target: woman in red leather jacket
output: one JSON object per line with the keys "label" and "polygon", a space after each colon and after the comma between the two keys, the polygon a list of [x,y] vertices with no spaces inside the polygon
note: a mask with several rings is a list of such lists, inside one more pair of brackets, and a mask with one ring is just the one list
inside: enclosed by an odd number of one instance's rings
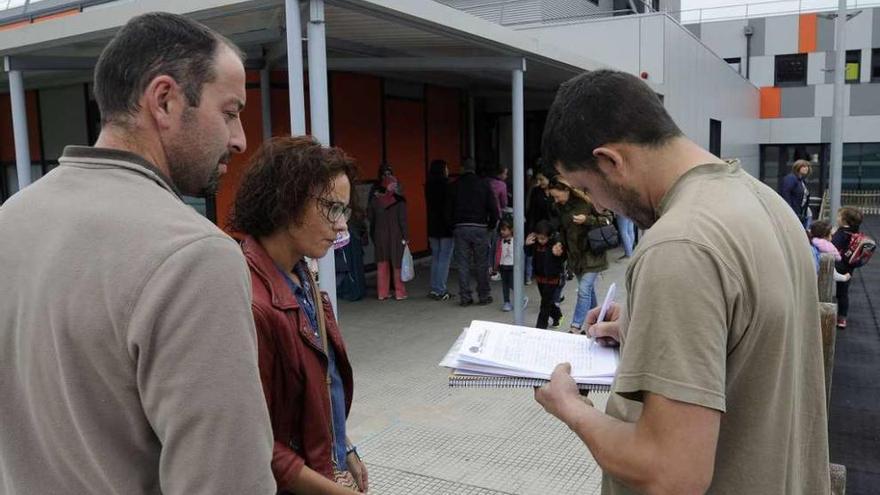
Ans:
{"label": "woman in red leather jacket", "polygon": [[251,274],[253,290],[252,308],[257,330],[260,372],[275,439],[272,466],[280,493],[293,492],[299,494],[348,494],[368,491],[367,469],[346,436],[346,421],[352,401],[352,368],[327,295],[321,293],[303,258],[321,258],[331,249],[337,236],[347,231],[350,195],[356,172],[352,159],[339,149],[322,146],[311,137],[282,137],[269,140],[251,158],[249,170],[238,191],[230,226],[244,236],[242,247]]}

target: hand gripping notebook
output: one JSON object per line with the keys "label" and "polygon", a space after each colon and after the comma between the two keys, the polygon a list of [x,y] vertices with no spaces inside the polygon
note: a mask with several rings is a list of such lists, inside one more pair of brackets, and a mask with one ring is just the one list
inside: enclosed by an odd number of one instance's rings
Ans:
{"label": "hand gripping notebook", "polygon": [[450,387],[502,388],[535,387],[547,383],[556,365],[562,362],[569,362],[572,366],[572,375],[580,390],[609,391],[618,363],[618,350],[591,344],[591,340],[584,336],[484,321],[473,321],[452,347],[440,365],[451,369],[449,383]]}

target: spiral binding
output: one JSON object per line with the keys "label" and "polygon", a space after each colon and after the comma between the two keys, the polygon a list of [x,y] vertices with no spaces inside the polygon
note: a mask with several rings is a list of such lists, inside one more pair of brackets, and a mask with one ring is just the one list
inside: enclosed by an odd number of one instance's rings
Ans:
{"label": "spiral binding", "polygon": [[[549,382],[548,380],[531,378],[499,376],[495,377],[491,376],[463,375],[451,375],[449,378],[449,386],[452,388],[532,388],[542,386]],[[576,384],[580,390],[588,390],[594,392],[610,392],[611,386],[602,384]]]}

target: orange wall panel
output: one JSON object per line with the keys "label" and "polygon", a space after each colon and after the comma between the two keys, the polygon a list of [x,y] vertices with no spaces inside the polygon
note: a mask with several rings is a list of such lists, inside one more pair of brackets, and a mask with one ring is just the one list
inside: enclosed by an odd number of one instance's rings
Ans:
{"label": "orange wall panel", "polygon": [[0,95],[0,161],[6,162],[10,162],[15,160],[13,133],[11,117],[11,102],[9,93]]}
{"label": "orange wall panel", "polygon": [[259,147],[262,141],[262,112],[260,102],[260,89],[247,89],[246,96],[248,103],[240,116],[247,141],[247,148],[245,153],[233,155],[226,174],[222,176],[216,196],[216,202],[217,224],[228,231],[227,222],[239,187],[246,172],[249,158]]}
{"label": "orange wall panel", "polygon": [[[10,94],[6,93],[0,96],[0,161],[9,162],[15,162],[14,139],[12,122]],[[26,110],[27,114],[29,146],[31,161],[38,161],[42,158],[40,148],[40,125],[37,101],[38,96],[36,91],[26,91]]]}
{"label": "orange wall panel", "polygon": [[816,12],[811,14],[801,14],[799,17],[799,52],[804,53],[815,52],[817,48],[817,16]]}
{"label": "orange wall panel", "polygon": [[[289,136],[291,132],[289,101],[289,91],[286,86],[288,82],[287,75],[287,71],[272,71],[270,75],[270,80],[272,83],[285,85],[285,87],[271,88],[271,106],[272,136]],[[306,87],[304,96],[306,123],[306,133],[310,131],[309,113],[310,109],[308,87]]]}
{"label": "orange wall panel", "polygon": [[49,14],[38,17],[33,20],[34,23],[37,23],[59,18],[75,15],[80,13],[80,7],[70,9]]}
{"label": "orange wall panel", "polygon": [[410,247],[413,253],[428,250],[426,207],[424,192],[424,186],[426,179],[425,135],[424,118],[425,107],[424,102],[398,99],[386,99],[386,141],[388,161],[401,183],[407,202]]}
{"label": "orange wall panel", "polygon": [[760,118],[764,119],[775,118],[779,118],[781,114],[781,93],[780,88],[774,87],[760,87]]}
{"label": "orange wall panel", "polygon": [[38,104],[38,96],[37,91],[26,91],[26,108],[28,128],[28,136],[31,161],[38,161],[42,159],[40,144],[41,140],[41,135],[40,118]]}
{"label": "orange wall panel", "polygon": [[366,75],[333,72],[330,81],[331,115],[333,145],[343,149],[357,161],[360,180],[375,180],[382,157],[382,88],[381,79]]}
{"label": "orange wall panel", "polygon": [[461,95],[458,89],[428,86],[426,94],[427,106],[428,134],[428,161],[436,159],[443,159],[448,163],[451,173],[457,173],[460,167],[461,155]]}
{"label": "orange wall panel", "polygon": [[0,31],[3,31],[15,29],[31,24],[31,19],[26,19],[12,23],[0,26]]}

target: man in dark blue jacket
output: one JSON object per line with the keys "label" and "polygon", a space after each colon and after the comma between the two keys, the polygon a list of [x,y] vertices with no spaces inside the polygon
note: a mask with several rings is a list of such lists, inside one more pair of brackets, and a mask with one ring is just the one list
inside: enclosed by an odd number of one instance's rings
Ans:
{"label": "man in dark blue jacket", "polygon": [[461,306],[468,306],[474,303],[470,286],[470,276],[471,258],[474,262],[477,276],[477,291],[480,305],[490,304],[493,300],[490,294],[488,258],[490,230],[494,230],[498,220],[498,210],[496,201],[487,182],[475,174],[475,162],[470,158],[462,164],[462,176],[452,185],[447,210],[448,223],[453,226],[454,248],[454,255],[459,274],[459,297]]}

